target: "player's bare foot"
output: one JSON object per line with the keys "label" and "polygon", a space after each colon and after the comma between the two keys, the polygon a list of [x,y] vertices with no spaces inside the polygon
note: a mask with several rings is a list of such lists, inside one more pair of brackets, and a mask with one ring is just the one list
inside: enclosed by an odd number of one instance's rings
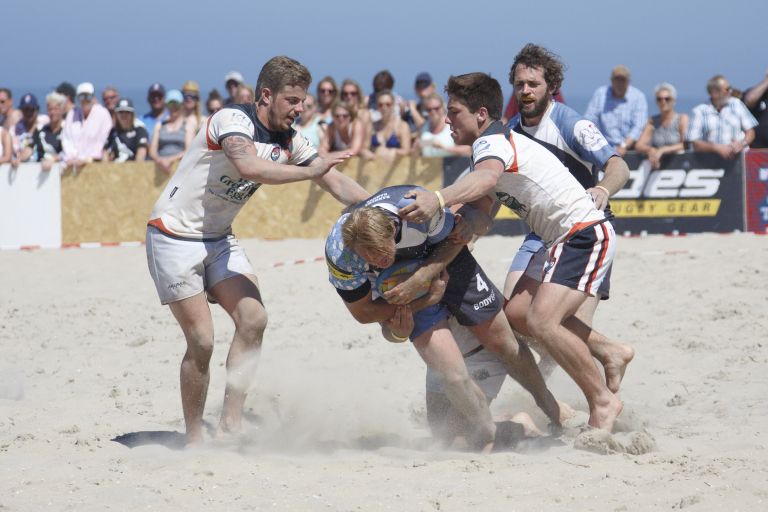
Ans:
{"label": "player's bare foot", "polygon": [[608,392],[603,397],[590,407],[590,415],[588,425],[597,428],[611,432],[616,420],[623,408],[623,402],[617,396],[612,393]]}
{"label": "player's bare foot", "polygon": [[241,432],[242,428],[241,420],[235,420],[223,417],[222,417],[216,430],[214,436],[218,439],[226,438],[237,434]]}
{"label": "player's bare foot", "polygon": [[604,369],[606,381],[606,385],[611,392],[618,393],[622,381],[627,367],[634,357],[634,350],[630,345],[622,343],[612,343],[610,349],[606,351],[607,356],[601,359]]}
{"label": "player's bare foot", "polygon": [[575,416],[576,412],[570,405],[564,402],[558,400],[558,404],[560,409],[560,423],[564,423],[570,419]]}
{"label": "player's bare foot", "polygon": [[202,429],[196,429],[194,430],[187,430],[185,438],[185,447],[191,447],[198,446],[202,444],[204,440]]}
{"label": "player's bare foot", "polygon": [[523,432],[525,437],[541,437],[545,435],[535,424],[533,420],[530,415],[524,412],[519,412],[512,417],[511,420],[512,421],[519,424],[523,426]]}

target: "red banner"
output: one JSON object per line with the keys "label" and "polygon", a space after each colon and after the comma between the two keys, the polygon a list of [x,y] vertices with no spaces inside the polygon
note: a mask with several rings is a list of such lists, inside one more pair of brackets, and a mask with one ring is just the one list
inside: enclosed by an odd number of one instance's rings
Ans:
{"label": "red banner", "polygon": [[768,150],[751,150],[746,153],[745,165],[746,169],[745,178],[745,190],[746,226],[748,231],[765,233],[768,228]]}

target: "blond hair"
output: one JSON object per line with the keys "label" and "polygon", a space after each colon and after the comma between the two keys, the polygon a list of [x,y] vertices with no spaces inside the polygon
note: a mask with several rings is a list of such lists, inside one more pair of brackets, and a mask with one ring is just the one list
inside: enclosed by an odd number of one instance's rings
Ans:
{"label": "blond hair", "polygon": [[363,207],[355,210],[351,213],[342,225],[342,238],[346,247],[351,249],[362,248],[378,252],[384,240],[393,240],[395,236],[395,227],[393,221],[385,211],[379,208],[371,207]]}

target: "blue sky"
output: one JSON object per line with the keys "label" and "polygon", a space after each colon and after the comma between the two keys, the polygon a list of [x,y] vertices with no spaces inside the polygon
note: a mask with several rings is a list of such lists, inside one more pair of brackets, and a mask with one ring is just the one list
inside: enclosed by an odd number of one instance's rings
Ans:
{"label": "blue sky", "polygon": [[651,95],[654,84],[666,80],[677,86],[680,96],[704,100],[706,79],[720,72],[728,77],[734,87],[745,88],[759,81],[768,69],[768,0],[745,0],[740,2],[655,0],[624,2],[618,0],[522,2],[506,1],[443,2],[391,0],[384,2],[348,1],[251,1],[201,2],[174,0],[135,0],[118,4],[91,0],[71,0],[64,2],[14,2],[4,5],[6,48],[0,84],[11,87],[17,97],[29,90],[44,91],[65,79],[73,83],[92,80],[99,91],[108,83],[131,91],[143,91],[155,80],[176,88],[189,78],[199,81],[205,94],[212,86],[222,89],[223,75],[231,69],[240,70],[252,85],[262,64],[272,55],[285,54],[304,62],[317,80],[328,73],[338,79],[355,77],[368,92],[373,74],[386,67],[395,75],[397,92],[411,96],[414,76],[420,71],[430,71],[438,84],[443,84],[449,75],[485,70],[498,78],[508,94],[507,73],[514,55],[527,41],[541,44],[560,54],[568,66],[564,88],[566,97],[587,96],[598,86],[607,83],[611,67],[621,62],[631,68],[634,85]]}

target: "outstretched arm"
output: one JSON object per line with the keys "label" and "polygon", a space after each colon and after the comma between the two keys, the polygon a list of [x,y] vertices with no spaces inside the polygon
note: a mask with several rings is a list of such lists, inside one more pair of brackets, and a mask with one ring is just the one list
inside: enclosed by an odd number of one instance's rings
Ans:
{"label": "outstretched arm", "polygon": [[335,199],[345,205],[354,204],[371,196],[364,188],[351,178],[336,169],[330,169],[328,172],[314,180],[321,188],[332,195]]}

